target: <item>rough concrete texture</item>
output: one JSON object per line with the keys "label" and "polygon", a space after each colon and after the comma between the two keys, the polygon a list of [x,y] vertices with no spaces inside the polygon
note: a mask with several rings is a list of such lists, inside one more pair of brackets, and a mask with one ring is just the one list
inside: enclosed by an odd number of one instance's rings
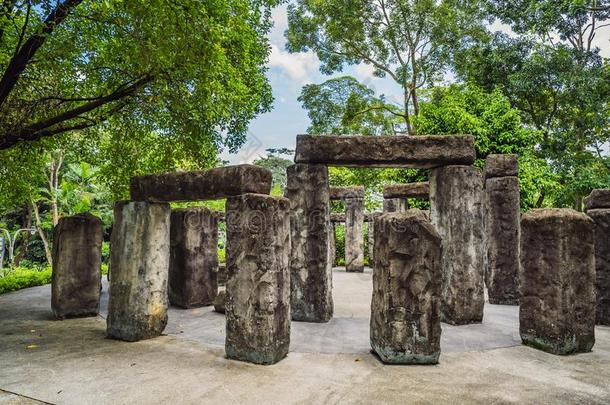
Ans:
{"label": "rough concrete texture", "polygon": [[485,204],[482,172],[474,166],[450,166],[432,170],[430,176],[431,221],[443,239],[443,257],[442,261],[443,291],[442,317],[444,322],[457,325],[481,322],[483,317],[484,297],[484,276],[486,265]]}
{"label": "rough concrete texture", "polygon": [[175,172],[132,177],[131,182],[131,199],[135,201],[154,201],[161,202],[184,201],[195,201],[215,199],[221,199],[246,193],[252,193],[269,194],[271,189],[272,175],[270,170],[257,166],[246,164],[242,165],[219,167],[203,171],[189,172]]}
{"label": "rough concrete texture", "polygon": [[429,182],[417,182],[419,183],[396,184],[388,185],[384,186],[383,195],[384,199],[403,198],[411,198],[429,200]]}
{"label": "rough concrete texture", "polygon": [[520,196],[519,181],[517,177],[487,178],[485,189],[487,209],[487,231],[488,243],[487,256],[488,262],[486,280],[488,291],[489,302],[494,304],[519,305],[519,263],[520,241]]}
{"label": "rough concrete texture", "polygon": [[596,345],[592,352],[574,356],[556,356],[521,345],[518,328],[518,307],[486,305],[484,323],[463,326],[442,325],[441,349],[443,354],[439,365],[430,367],[384,365],[370,353],[369,330],[370,300],[372,285],[370,268],[361,274],[346,273],[343,269],[335,269],[335,317],[325,324],[292,322],[291,350],[286,359],[270,368],[228,360],[224,356],[225,317],[208,307],[185,310],[171,307],[165,336],[129,344],[104,338],[107,283],[102,294],[101,317],[55,322],[49,306],[51,291],[50,285],[0,295],[0,389],[49,403],[64,404],[202,404],[216,404],[367,403],[401,404],[460,403],[477,404],[534,403],[543,405],[570,404],[608,404],[610,400],[610,327],[596,327]]}
{"label": "rough concrete texture", "polygon": [[291,303],[292,319],[296,321],[315,322],[327,322],[332,318],[333,312],[332,287],[332,271],[330,242],[328,238],[330,223],[329,217],[328,170],[325,165],[310,165],[298,164],[287,167],[287,178],[286,197],[290,199],[291,209],[291,241],[292,247],[290,264],[291,274]]}
{"label": "rough concrete texture", "polygon": [[213,303],[214,309],[214,311],[224,314],[226,311],[226,290],[221,290],[223,291],[219,291]]}
{"label": "rough concrete texture", "polygon": [[331,223],[344,223],[346,220],[346,214],[344,213],[331,213],[330,215],[330,219]]}
{"label": "rough concrete texture", "polygon": [[441,238],[426,217],[418,210],[410,210],[405,213],[389,213],[376,218],[375,253],[376,258],[373,277],[373,290],[370,331],[371,346],[384,363],[399,364],[438,364],[441,347],[441,259],[442,255]]}
{"label": "rough concrete texture", "polygon": [[56,318],[61,319],[77,317],[96,316],[99,311],[99,307],[101,283],[101,252],[103,237],[102,220],[90,214],[81,214],[74,216],[61,218],[54,229],[53,242],[52,300],[51,305]]}
{"label": "rough concrete texture", "polygon": [[487,156],[485,163],[485,178],[506,177],[518,177],[518,155],[514,154],[492,154]]}
{"label": "rough concrete texture", "polygon": [[349,198],[345,200],[346,206],[345,239],[345,254],[346,270],[349,272],[363,272],[364,268],[364,238],[363,234],[364,212],[364,200],[360,198]]}
{"label": "rough concrete texture", "polygon": [[409,208],[408,200],[404,198],[393,198],[389,199],[383,199],[383,213],[403,212],[407,211]]}
{"label": "rough concrete texture", "polygon": [[597,314],[596,319],[597,324],[610,326],[610,209],[592,209],[587,212],[588,216],[592,218],[595,224],[595,253],[596,275],[596,298],[597,302],[596,309]]}
{"label": "rough concrete texture", "polygon": [[470,136],[324,136],[298,135],[297,140],[295,159],[295,163],[322,164],[334,166],[386,168],[390,167],[405,168],[409,167],[422,168],[431,168],[448,165],[468,165],[474,163],[476,156],[474,145],[474,138]]}
{"label": "rough concrete texture", "polygon": [[588,210],[597,209],[610,208],[610,189],[594,189],[586,199],[586,205]]}
{"label": "rough concrete texture", "polygon": [[591,351],[595,341],[595,276],[594,225],[592,220],[584,214],[568,209],[542,209],[531,211],[523,216],[521,223],[522,230],[520,284],[521,291],[520,310],[520,334],[524,344],[555,354],[567,354]]}
{"label": "rough concrete texture", "polygon": [[360,186],[349,186],[345,187],[329,187],[329,200],[340,200],[348,198],[364,198],[364,187]]}
{"label": "rough concrete texture", "polygon": [[171,214],[170,239],[169,294],[170,304],[184,308],[188,308],[211,305],[218,291],[217,277],[218,267],[218,220],[211,210],[199,206],[199,208],[175,209]]}
{"label": "rough concrete texture", "polygon": [[111,240],[111,253],[110,270],[112,274],[109,293],[109,310],[107,322],[107,335],[112,338],[128,341],[135,341],[159,336],[163,331],[167,323],[168,295],[168,274],[170,251],[170,218],[171,210],[169,204],[140,202],[123,202],[115,203],[114,212],[114,222]]}
{"label": "rough concrete texture", "polygon": [[255,194],[245,194],[227,199],[227,248],[227,264],[228,280],[226,290],[226,337],[225,350],[228,358],[260,364],[273,364],[284,358],[289,351],[291,318],[290,309],[290,204],[288,199]]}

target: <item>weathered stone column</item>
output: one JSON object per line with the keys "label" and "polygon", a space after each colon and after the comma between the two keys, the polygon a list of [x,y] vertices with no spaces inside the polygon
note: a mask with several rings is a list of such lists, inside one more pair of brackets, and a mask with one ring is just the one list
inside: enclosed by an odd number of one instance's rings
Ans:
{"label": "weathered stone column", "polygon": [[486,279],[490,304],[519,305],[519,284],[518,280],[519,268],[520,236],[520,192],[518,176],[518,166],[517,155],[489,155],[486,160],[485,174],[486,178],[485,188],[486,196],[488,251],[487,256],[488,261]]}
{"label": "weathered stone column", "polygon": [[99,313],[101,282],[101,252],[103,237],[102,221],[89,213],[61,218],[54,230],[53,245],[52,300],[52,309],[56,318],[60,319],[78,317],[95,316]]}
{"label": "weathered stone column", "polygon": [[430,178],[431,221],[443,239],[442,275],[443,279],[443,302],[442,313],[443,321],[456,325],[481,322],[483,318],[484,300],[484,278],[486,257],[484,193],[482,172],[474,166],[448,166],[431,170]]}
{"label": "weathered stone column", "polygon": [[297,321],[318,322],[327,322],[332,318],[333,312],[332,287],[332,270],[330,246],[328,238],[330,224],[329,215],[329,201],[328,170],[325,165],[296,164],[291,166],[287,169],[287,180],[286,197],[290,200],[291,212],[291,237],[292,247],[290,263],[291,277],[291,303],[292,319]]}
{"label": "weathered stone column", "polygon": [[381,213],[376,212],[369,214],[368,227],[368,244],[369,266],[374,268],[374,244],[375,220]]}
{"label": "weathered stone column", "polygon": [[597,308],[596,323],[602,325],[610,326],[610,189],[594,190],[587,200],[587,213],[593,220],[595,224],[595,249]]}
{"label": "weathered stone column", "polygon": [[227,199],[227,263],[228,279],[226,293],[226,333],[225,350],[228,358],[260,364],[273,364],[285,357],[288,353],[290,341],[290,274],[289,267],[290,245],[290,202],[285,198],[278,198],[256,194],[245,194]]}
{"label": "weathered stone column", "polygon": [[167,323],[168,297],[168,275],[170,251],[170,217],[171,209],[167,203],[128,202],[124,201],[115,203],[111,256],[111,271],[112,275],[109,292],[109,305],[107,323],[107,335],[112,338],[129,341],[135,341],[159,336],[163,331]]}
{"label": "weathered stone column", "polygon": [[218,268],[218,216],[208,209],[202,208],[175,209],[171,214],[170,243],[169,290],[169,299],[171,304],[184,308],[190,308],[211,305],[218,292],[217,276]]}
{"label": "weathered stone column", "polygon": [[345,198],[346,210],[345,235],[345,259],[347,272],[364,272],[364,245],[363,234],[364,212],[364,198]]}
{"label": "weathered stone column", "polygon": [[331,221],[329,232],[330,232],[329,237],[330,253],[331,257],[330,260],[331,266],[335,267],[336,259],[336,232],[335,223]]}
{"label": "weathered stone column", "polygon": [[406,364],[437,364],[440,356],[442,283],[441,278],[441,262],[442,258],[441,237],[420,210],[410,210],[405,213],[392,213],[382,215],[376,219],[375,228],[375,263],[373,277],[373,295],[371,309],[370,334],[371,346],[385,363]]}
{"label": "weathered stone column", "polygon": [[388,198],[383,200],[383,212],[386,213],[400,212],[404,212],[408,210],[408,200],[404,198]]}
{"label": "weathered stone column", "polygon": [[566,354],[590,351],[594,345],[595,311],[595,274],[594,227],[593,221],[584,214],[568,209],[542,209],[531,211],[523,216],[522,222],[520,286],[521,290],[520,309],[520,335],[524,344],[555,354]]}

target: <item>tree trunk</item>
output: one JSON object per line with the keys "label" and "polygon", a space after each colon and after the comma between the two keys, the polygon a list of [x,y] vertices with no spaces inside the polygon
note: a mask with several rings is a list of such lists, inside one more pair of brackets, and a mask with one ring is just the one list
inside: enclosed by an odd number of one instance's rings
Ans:
{"label": "tree trunk", "polygon": [[35,202],[31,202],[32,208],[34,213],[36,221],[36,226],[39,235],[43,243],[46,258],[48,263],[52,266],[52,255],[49,244],[48,240],[42,228],[38,206]]}
{"label": "tree trunk", "polygon": [[[28,252],[29,244],[31,237],[30,233],[28,232],[23,235],[23,240],[22,247],[19,251],[19,253],[15,256],[14,261],[15,266],[19,267],[21,260],[24,259]],[[28,229],[32,227],[32,209],[30,205],[26,205],[24,208],[25,212],[24,220],[22,224],[22,228]]]}

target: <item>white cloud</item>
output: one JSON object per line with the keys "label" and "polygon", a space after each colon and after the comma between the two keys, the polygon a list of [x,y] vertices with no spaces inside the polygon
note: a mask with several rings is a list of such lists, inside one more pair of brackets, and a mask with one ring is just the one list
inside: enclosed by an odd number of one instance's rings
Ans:
{"label": "white cloud", "polygon": [[277,68],[294,80],[302,84],[306,84],[311,82],[311,78],[318,70],[320,65],[320,61],[314,53],[310,51],[305,53],[290,53],[281,49],[277,45],[271,44],[271,54],[269,60],[269,66],[272,68]]}
{"label": "white cloud", "polygon": [[369,81],[374,79],[373,72],[374,74],[374,69],[373,65],[369,64],[361,63],[355,67],[355,71],[358,79],[361,81]]}

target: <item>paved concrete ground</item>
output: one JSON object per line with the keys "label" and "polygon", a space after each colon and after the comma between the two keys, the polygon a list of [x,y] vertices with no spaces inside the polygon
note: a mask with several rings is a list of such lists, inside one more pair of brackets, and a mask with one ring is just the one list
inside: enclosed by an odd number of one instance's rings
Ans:
{"label": "paved concrete ground", "polygon": [[349,274],[337,269],[334,274],[335,318],[328,324],[292,323],[291,354],[275,366],[257,366],[224,359],[224,317],[207,308],[190,310],[171,309],[167,335],[147,341],[127,343],[105,339],[105,309],[107,305],[107,285],[104,289],[102,317],[54,322],[50,309],[50,286],[38,287],[0,296],[0,391],[0,405],[28,403],[33,399],[53,403],[94,404],[113,403],[295,403],[436,403],[440,402],[481,403],[610,403],[610,328],[596,328],[597,342],[592,353],[566,357],[554,356],[520,345],[518,334],[518,312],[516,307],[487,305],[484,324],[458,327],[443,325],[441,365],[435,366],[384,366],[368,351],[368,318],[370,310],[371,274]]}

